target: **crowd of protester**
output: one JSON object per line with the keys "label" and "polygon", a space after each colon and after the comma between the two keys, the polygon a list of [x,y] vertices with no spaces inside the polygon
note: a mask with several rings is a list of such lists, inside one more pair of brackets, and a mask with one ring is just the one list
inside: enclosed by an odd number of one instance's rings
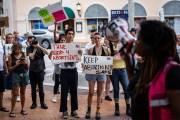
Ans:
{"label": "crowd of protester", "polygon": [[[85,74],[85,78],[88,83],[87,109],[85,115],[86,120],[91,118],[91,108],[95,85],[97,82],[97,94],[95,119],[101,119],[100,109],[103,101],[103,93],[105,100],[112,101],[110,94],[111,84],[112,82],[114,106],[114,116],[120,116],[120,107],[119,94],[120,88],[119,83],[121,84],[124,92],[124,97],[126,105],[126,115],[131,116],[133,120],[176,120],[180,119],[180,103],[179,105],[180,97],[179,95],[180,91],[180,67],[179,63],[180,51],[180,36],[175,34],[174,30],[167,26],[166,24],[159,21],[152,20],[148,21],[145,21],[141,23],[139,32],[137,34],[134,28],[129,31],[134,38],[135,45],[134,56],[136,59],[136,65],[132,79],[129,79],[126,68],[126,63],[124,60],[124,55],[129,53],[122,54],[119,52],[124,44],[120,41],[110,42],[105,36],[103,45],[101,34],[92,29],[90,36],[91,42],[85,45],[84,53],[82,50],[77,51],[79,55],[106,56],[113,56],[112,75]],[[17,101],[21,101],[21,115],[27,115],[29,111],[24,109],[26,98],[26,87],[30,82],[31,88],[32,104],[29,109],[35,109],[37,106],[36,93],[37,95],[37,86],[39,91],[40,104],[42,109],[48,109],[48,105],[46,104],[44,99],[45,95],[43,86],[45,71],[45,63],[44,56],[47,54],[50,60],[53,53],[52,53],[39,44],[35,36],[30,32],[26,33],[26,40],[24,40],[20,37],[18,32],[15,30],[13,34],[9,33],[5,36],[3,28],[1,35],[0,44],[0,111],[9,112],[9,117],[16,117],[14,110]],[[62,112],[63,119],[68,119],[69,115],[67,101],[70,93],[70,97],[71,111],[70,115],[75,118],[79,118],[78,111],[78,74],[76,66],[77,62],[61,62],[54,65],[53,77],[52,78],[55,84],[53,89],[52,102],[57,103],[57,95],[59,91],[61,95],[60,100],[60,107],[59,112]],[[66,43],[70,44],[74,42],[75,31],[71,28],[66,29],[65,34],[60,34],[58,38],[56,36],[56,24],[55,22],[54,37],[54,43],[60,44],[62,43]],[[9,111],[3,104],[3,94],[6,89],[11,90],[11,108]],[[9,54],[5,46],[9,44],[13,45],[9,48],[11,52]],[[24,45],[26,47],[26,51],[21,50]]]}

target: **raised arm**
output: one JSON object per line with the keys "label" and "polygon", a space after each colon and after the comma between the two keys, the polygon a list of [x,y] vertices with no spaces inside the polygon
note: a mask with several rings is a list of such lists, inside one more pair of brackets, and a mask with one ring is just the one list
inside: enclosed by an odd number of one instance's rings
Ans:
{"label": "raised arm", "polygon": [[34,48],[38,48],[42,50],[44,54],[50,55],[49,54],[48,50],[44,48],[38,44],[33,45]]}
{"label": "raised arm", "polygon": [[55,27],[54,28],[54,42],[57,41],[56,34],[56,30],[57,24],[58,23],[54,22]]}

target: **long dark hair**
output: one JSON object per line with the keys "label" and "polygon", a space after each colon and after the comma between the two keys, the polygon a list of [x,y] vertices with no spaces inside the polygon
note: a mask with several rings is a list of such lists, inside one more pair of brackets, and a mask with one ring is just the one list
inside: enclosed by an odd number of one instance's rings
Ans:
{"label": "long dark hair", "polygon": [[141,23],[140,28],[138,39],[139,41],[139,49],[138,54],[142,56],[144,59],[144,61],[142,65],[140,76],[138,83],[136,85],[136,95],[142,93],[146,91],[146,89],[155,76],[162,66],[164,66],[165,63],[168,57],[172,57],[173,60],[177,62],[179,62],[178,54],[177,53],[176,46],[177,38],[175,33],[174,30],[169,27],[165,24],[159,21],[152,20],[150,21],[146,21]]}

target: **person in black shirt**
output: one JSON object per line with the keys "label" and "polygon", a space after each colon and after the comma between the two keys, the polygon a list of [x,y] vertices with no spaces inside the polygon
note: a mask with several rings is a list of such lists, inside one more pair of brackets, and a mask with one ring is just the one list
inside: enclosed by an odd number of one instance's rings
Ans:
{"label": "person in black shirt", "polygon": [[[128,90],[130,94],[132,97],[132,119],[135,120],[147,120],[152,119],[152,117],[150,111],[151,106],[149,106],[150,102],[148,99],[149,95],[150,88],[154,79],[157,80],[162,80],[162,78],[155,79],[155,75],[159,74],[159,71],[166,68],[165,65],[167,65],[167,59],[171,58],[174,61],[179,63],[179,60],[178,55],[176,49],[176,44],[177,38],[175,32],[170,28],[163,23],[159,21],[146,21],[141,23],[141,28],[139,32],[138,41],[139,41],[137,45],[136,50],[137,54],[143,57],[144,58],[144,62],[143,62],[139,72],[138,72],[130,82]],[[157,106],[161,109],[166,107],[170,111],[172,112],[174,118],[179,120],[180,118],[180,102],[179,104],[180,98],[180,66],[178,65],[174,65],[168,70],[166,75],[164,79],[165,79],[165,83],[166,97],[168,102],[166,106],[161,105]],[[160,111],[160,115],[162,112],[164,111]],[[161,119],[163,118],[159,119],[157,120],[163,120]],[[158,97],[162,97],[160,96],[155,96]],[[165,116],[167,115],[162,115]]]}
{"label": "person in black shirt", "polygon": [[28,57],[29,55],[30,62],[29,73],[29,77],[31,85],[32,102],[33,102],[30,108],[33,109],[37,107],[36,98],[36,85],[38,85],[39,90],[39,94],[41,106],[44,109],[48,109],[48,107],[44,102],[44,91],[43,87],[44,75],[45,66],[44,55],[47,54],[47,55],[49,54],[47,50],[48,49],[46,49],[39,45],[37,41],[35,40],[37,39],[34,39],[29,47],[26,48]]}

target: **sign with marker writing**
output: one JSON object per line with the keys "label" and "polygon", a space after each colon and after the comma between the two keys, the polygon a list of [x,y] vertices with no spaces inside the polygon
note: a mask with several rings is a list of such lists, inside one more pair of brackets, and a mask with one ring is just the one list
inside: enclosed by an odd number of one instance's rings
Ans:
{"label": "sign with marker writing", "polygon": [[38,15],[39,15],[44,25],[45,27],[46,25],[46,27],[54,24],[54,21],[58,23],[62,21],[64,21],[68,19],[68,17],[60,2],[58,2],[56,3],[51,5],[47,5],[49,6],[43,8],[38,11]]}
{"label": "sign with marker writing", "polygon": [[11,49],[12,45],[13,44],[5,44],[5,55],[8,56],[12,53]]}
{"label": "sign with marker writing", "polygon": [[60,44],[55,43],[57,44],[53,44],[51,45],[52,51],[52,55],[51,59],[53,63],[57,64],[61,62],[79,62],[81,60],[81,56],[82,55],[78,54],[78,50],[81,50],[81,44],[79,43],[58,43]]}
{"label": "sign with marker writing", "polygon": [[103,74],[110,75],[112,74],[112,67],[113,61],[113,57],[107,56],[98,56],[84,55],[83,58],[83,73],[88,74],[95,74],[99,75]]}

